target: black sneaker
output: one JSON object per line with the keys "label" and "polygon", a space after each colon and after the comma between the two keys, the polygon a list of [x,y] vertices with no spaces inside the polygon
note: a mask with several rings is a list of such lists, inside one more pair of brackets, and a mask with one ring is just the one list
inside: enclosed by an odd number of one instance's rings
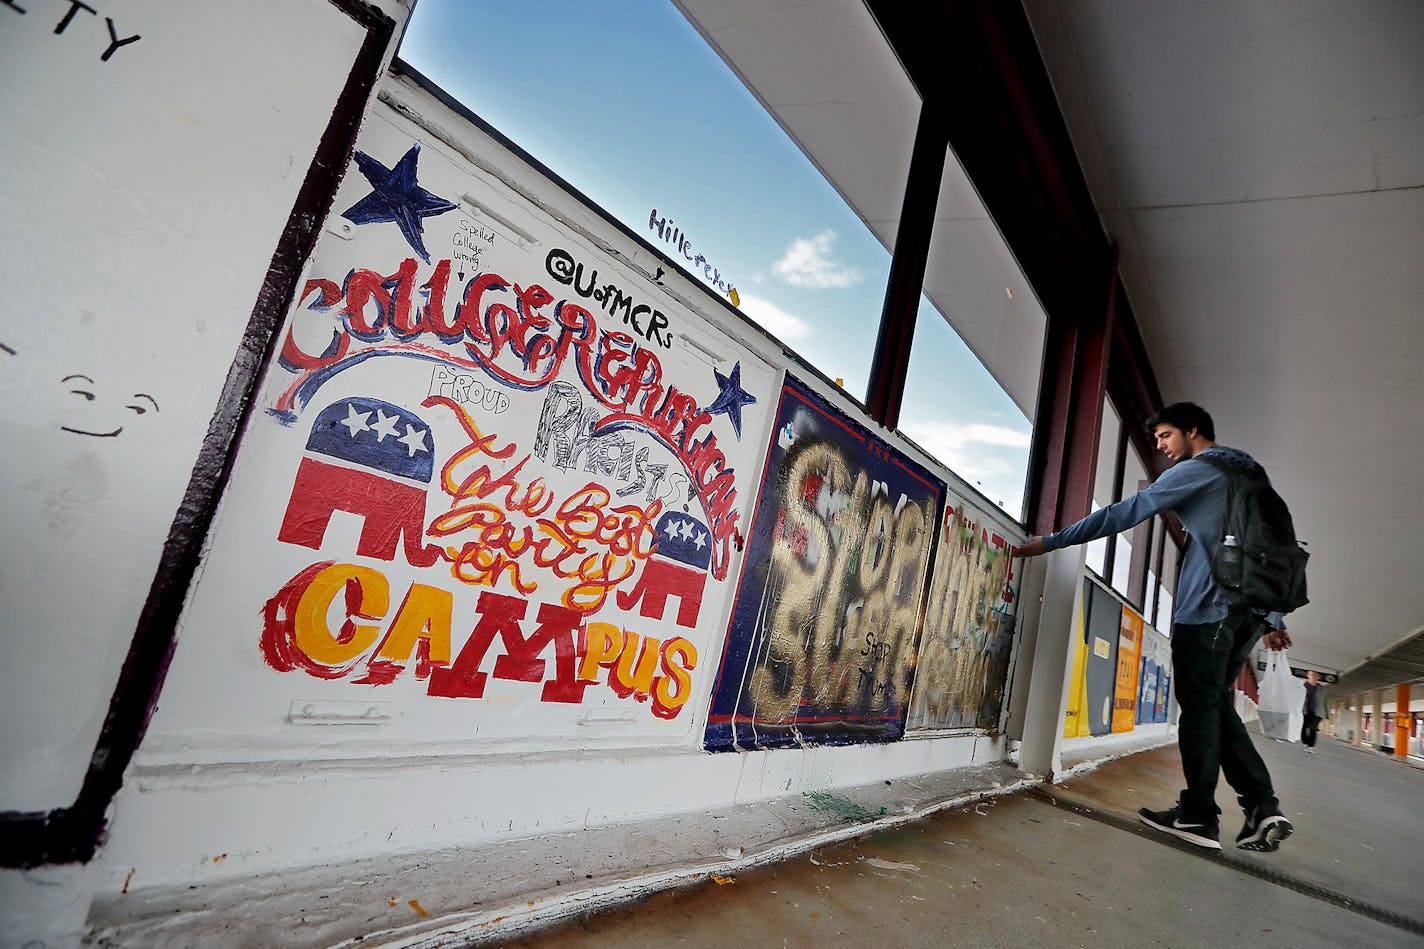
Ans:
{"label": "black sneaker", "polygon": [[1293,824],[1275,808],[1268,810],[1260,810],[1253,808],[1247,810],[1245,823],[1236,838],[1237,848],[1260,852],[1273,852],[1277,850],[1281,842],[1293,833]]}
{"label": "black sneaker", "polygon": [[1179,805],[1164,811],[1153,811],[1142,807],[1139,812],[1141,822],[1203,848],[1220,850],[1218,823],[1214,819],[1209,822],[1195,819],[1184,818]]}

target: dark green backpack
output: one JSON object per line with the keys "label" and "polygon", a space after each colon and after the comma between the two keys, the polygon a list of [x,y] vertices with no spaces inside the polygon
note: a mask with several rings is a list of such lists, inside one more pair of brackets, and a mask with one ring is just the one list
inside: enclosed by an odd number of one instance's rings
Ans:
{"label": "dark green backpack", "polygon": [[1308,603],[1305,572],[1308,554],[1297,540],[1288,506],[1272,487],[1264,469],[1258,463],[1249,468],[1235,467],[1214,456],[1195,455],[1227,475],[1229,482],[1223,540],[1213,567],[1213,576],[1232,604],[1256,610],[1288,613]]}

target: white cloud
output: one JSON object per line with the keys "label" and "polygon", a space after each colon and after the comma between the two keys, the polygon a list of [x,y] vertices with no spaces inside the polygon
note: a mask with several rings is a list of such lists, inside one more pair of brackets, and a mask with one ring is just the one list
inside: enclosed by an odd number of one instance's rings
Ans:
{"label": "white cloud", "polygon": [[740,295],[739,310],[748,317],[778,338],[787,342],[803,338],[809,335],[811,327],[805,320],[791,314],[763,298],[749,295]]}
{"label": "white cloud", "polygon": [[798,238],[790,244],[782,258],[773,265],[774,272],[787,283],[797,287],[823,289],[847,287],[860,282],[864,275],[857,269],[844,264],[833,257],[833,248],[838,236],[833,230],[826,230],[810,238]]}
{"label": "white cloud", "polygon": [[1031,432],[1007,427],[981,423],[974,423],[963,427],[964,442],[1020,448],[1028,448],[1031,443]]}
{"label": "white cloud", "polygon": [[1031,440],[1030,431],[983,423],[956,424],[944,422],[926,422],[906,421],[901,425],[904,433],[987,497],[1015,514],[1023,493],[1027,455]]}

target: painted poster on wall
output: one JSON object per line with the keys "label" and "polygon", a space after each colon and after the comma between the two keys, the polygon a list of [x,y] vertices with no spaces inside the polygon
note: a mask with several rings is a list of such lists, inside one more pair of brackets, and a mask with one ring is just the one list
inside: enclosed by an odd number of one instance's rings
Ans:
{"label": "painted poster on wall", "polygon": [[781,392],[747,553],[713,693],[705,739],[708,750],[890,740],[902,736],[915,665],[916,641],[935,527],[943,501],[944,486],[928,472],[857,425],[791,376]]}
{"label": "painted poster on wall", "polygon": [[1089,588],[1085,583],[1083,596],[1079,599],[1076,611],[1076,634],[1073,640],[1073,655],[1070,668],[1070,682],[1067,694],[1063,738],[1084,737],[1092,735],[1087,707],[1086,679],[1087,659],[1089,650],[1086,615],[1089,604]]}
{"label": "painted poster on wall", "polygon": [[1122,603],[1112,592],[1092,579],[1085,578],[1086,625],[1085,706],[1091,735],[1098,736],[1110,734],[1112,730],[1113,703],[1117,678],[1117,654],[1122,622]]}
{"label": "painted poster on wall", "polygon": [[998,727],[1005,692],[1015,625],[1012,545],[963,500],[949,495],[935,549],[934,563],[916,669],[914,694],[906,728]]}
{"label": "painted poster on wall", "polygon": [[1145,624],[1142,616],[1125,604],[1121,612],[1117,657],[1117,663],[1112,720],[1112,732],[1131,731],[1136,720],[1137,689],[1140,660]]}
{"label": "painted poster on wall", "polygon": [[1152,630],[1148,628],[1144,633],[1139,669],[1137,695],[1136,724],[1151,723],[1154,719],[1154,710],[1159,670],[1154,646],[1151,641]]}
{"label": "painted poster on wall", "polygon": [[164,699],[187,718],[156,722],[159,735],[248,717],[344,715],[348,704],[384,725],[382,736],[415,742],[442,740],[692,738],[688,700],[707,693],[738,564],[738,546],[780,376],[609,251],[579,235],[409,123],[382,109],[367,123],[265,385],[262,408],[245,443]]}
{"label": "painted poster on wall", "polygon": [[1157,723],[1164,723],[1168,721],[1168,708],[1171,684],[1171,644],[1168,636],[1151,627],[1146,627],[1144,633],[1144,651],[1152,655],[1156,671],[1155,681],[1150,684],[1152,692],[1151,697],[1150,717],[1139,720]]}

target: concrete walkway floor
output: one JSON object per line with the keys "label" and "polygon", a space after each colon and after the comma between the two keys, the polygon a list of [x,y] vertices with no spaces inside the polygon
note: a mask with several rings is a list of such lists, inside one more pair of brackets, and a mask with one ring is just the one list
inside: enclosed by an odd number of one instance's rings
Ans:
{"label": "concrete walkway floor", "polygon": [[1176,842],[1136,823],[1137,806],[1168,807],[1181,786],[1177,752],[1173,745],[1112,761],[1059,785],[994,800],[830,847],[776,865],[662,894],[613,911],[592,915],[500,945],[549,949],[603,946],[905,947],[1154,946],[1390,947],[1424,945],[1424,771],[1323,737],[1316,754],[1255,736],[1296,833],[1273,855],[1233,849],[1240,813],[1228,788],[1219,790],[1226,849],[1219,854]]}

